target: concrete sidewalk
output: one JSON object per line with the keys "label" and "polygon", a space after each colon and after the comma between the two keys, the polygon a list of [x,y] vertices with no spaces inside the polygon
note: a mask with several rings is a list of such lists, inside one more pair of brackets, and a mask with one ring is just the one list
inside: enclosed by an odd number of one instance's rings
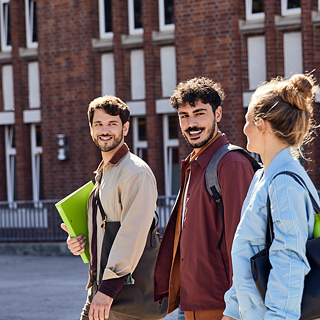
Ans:
{"label": "concrete sidewalk", "polygon": [[[15,255],[0,255],[0,298],[1,304],[0,320],[78,320],[84,303],[86,299],[86,292],[85,288],[88,277],[88,264],[84,264],[80,257],[68,256],[37,256]],[[177,310],[165,318],[167,320],[177,320]]]}

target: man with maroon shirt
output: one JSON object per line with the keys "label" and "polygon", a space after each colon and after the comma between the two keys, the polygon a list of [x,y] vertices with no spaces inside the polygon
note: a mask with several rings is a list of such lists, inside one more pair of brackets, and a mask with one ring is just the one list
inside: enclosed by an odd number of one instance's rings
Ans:
{"label": "man with maroon shirt", "polygon": [[[114,299],[124,284],[133,284],[132,274],[136,267],[144,250],[150,227],[155,215],[157,195],[156,180],[149,166],[141,159],[130,152],[124,141],[129,129],[129,120],[130,112],[128,106],[118,98],[111,96],[104,96],[94,100],[89,104],[88,117],[92,139],[102,153],[102,160],[96,171],[96,184],[88,200],[88,239],[90,251],[90,276],[88,286],[88,297],[82,313],[81,320],[102,320],[106,318],[113,320],[140,320],[135,318],[117,313],[110,308]],[[109,254],[106,267],[101,271],[100,262],[104,232],[102,228],[102,217],[97,202],[97,194],[107,217],[107,221],[120,221],[120,227]],[[79,255],[85,251],[86,241],[85,237],[81,236],[74,238],[67,238],[68,247],[74,255]],[[62,228],[68,232],[66,226],[62,223]],[[102,275],[102,280],[99,284],[99,275]]]}
{"label": "man with maroon shirt", "polygon": [[227,153],[220,161],[217,171],[223,201],[225,225],[221,246],[217,248],[223,227],[218,205],[211,197],[207,191],[205,181],[205,175],[206,169],[212,157],[220,147],[229,143],[225,135],[218,130],[218,124],[221,120],[222,114],[221,102],[225,95],[220,85],[207,78],[195,78],[184,83],[180,83],[171,97],[171,103],[178,113],[182,134],[193,150],[186,160],[182,161],[180,191],[162,240],[155,268],[154,281],[154,296],[156,301],[169,297],[168,314],[176,309],[179,302],[187,320],[195,319],[200,320],[213,320],[222,318],[225,306],[224,295],[231,285],[232,281],[231,248],[234,234],[240,218],[241,207],[254,173],[251,164],[244,155],[236,151]]}

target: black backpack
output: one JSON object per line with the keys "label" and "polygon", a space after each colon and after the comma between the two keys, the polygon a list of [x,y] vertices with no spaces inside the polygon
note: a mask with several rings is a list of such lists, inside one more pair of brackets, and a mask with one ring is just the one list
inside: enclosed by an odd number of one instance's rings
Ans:
{"label": "black backpack", "polygon": [[206,187],[208,192],[216,203],[218,204],[223,226],[219,242],[218,241],[217,249],[221,248],[224,230],[224,210],[223,203],[221,195],[221,190],[218,179],[217,171],[218,165],[223,156],[227,153],[231,151],[240,151],[250,162],[254,171],[256,171],[262,167],[251,154],[244,149],[238,146],[230,144],[226,144],[221,147],[213,156],[208,165],[205,173],[205,177]]}

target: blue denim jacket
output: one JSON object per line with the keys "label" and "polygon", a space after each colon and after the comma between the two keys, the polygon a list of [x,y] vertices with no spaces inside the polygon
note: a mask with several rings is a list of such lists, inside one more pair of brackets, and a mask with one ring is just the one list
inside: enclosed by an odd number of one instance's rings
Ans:
{"label": "blue denim jacket", "polygon": [[[315,200],[319,203],[318,193],[307,174],[298,161],[293,158],[290,152],[290,148],[286,148],[277,154],[265,172],[262,169],[256,172],[243,205],[241,215],[241,219],[235,235],[232,249],[233,277],[233,285],[225,294],[226,307],[224,314],[236,319],[251,320],[257,320],[282,319],[291,320],[300,318],[300,307],[305,275],[311,270],[306,256],[306,241],[313,237],[314,217],[314,212],[308,192],[291,177],[283,174],[272,180],[275,175],[282,171],[292,171],[299,175],[306,183]],[[275,238],[270,248],[269,257],[272,267],[269,278],[265,304],[263,302],[254,283],[251,272],[250,258],[264,248],[267,211],[266,205],[268,193],[270,198]]]}

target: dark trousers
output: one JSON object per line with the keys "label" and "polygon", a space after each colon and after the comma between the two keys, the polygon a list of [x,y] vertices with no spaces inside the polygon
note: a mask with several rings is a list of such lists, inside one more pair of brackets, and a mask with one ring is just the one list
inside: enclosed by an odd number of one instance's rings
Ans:
{"label": "dark trousers", "polygon": [[[89,320],[89,311],[91,303],[91,302],[93,298],[97,292],[97,286],[96,281],[94,284],[88,291],[87,299],[82,312],[80,320]],[[129,317],[128,316],[117,313],[110,310],[108,320],[140,320],[140,319]]]}

